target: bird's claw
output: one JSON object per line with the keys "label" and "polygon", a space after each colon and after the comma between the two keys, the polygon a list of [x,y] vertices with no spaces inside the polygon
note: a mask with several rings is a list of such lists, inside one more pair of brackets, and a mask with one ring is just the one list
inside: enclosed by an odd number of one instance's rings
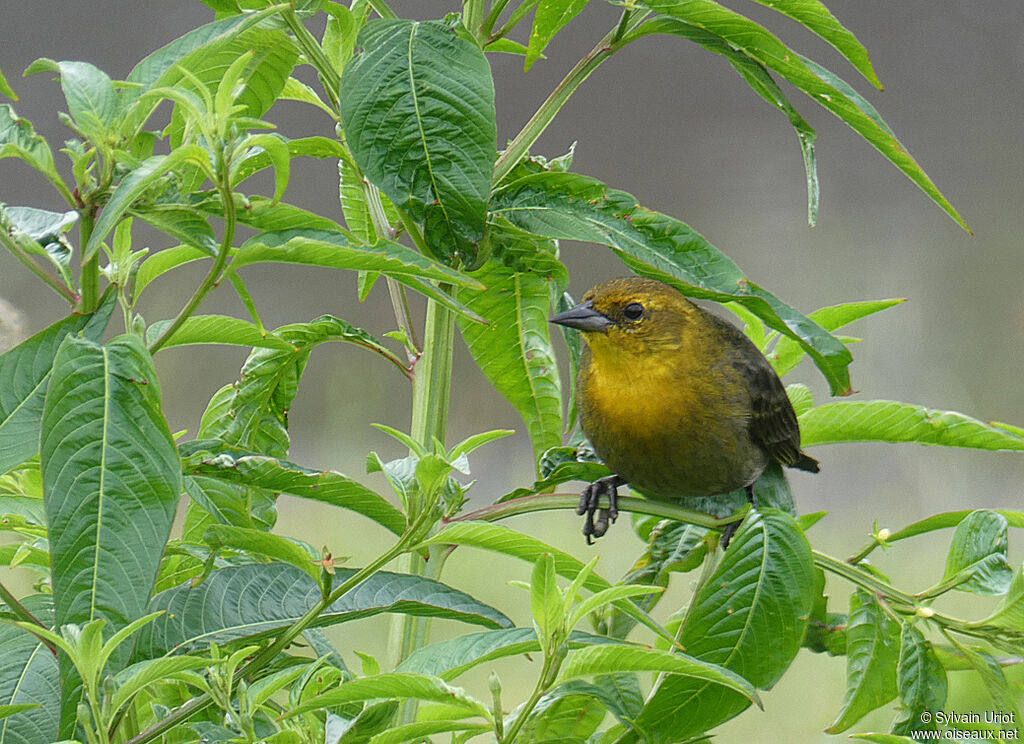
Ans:
{"label": "bird's claw", "polygon": [[[727,524],[722,532],[721,543],[723,551],[728,548],[731,539],[742,523],[742,520]],[[752,484],[745,487],[746,494],[748,503],[750,504],[752,509],[757,509],[758,504],[755,492]]]}
{"label": "bird's claw", "polygon": [[[617,503],[617,487],[625,482],[618,475],[611,475],[597,480],[587,486],[583,491],[575,513],[579,515],[586,515],[583,531],[588,544],[593,544],[592,538],[599,538],[606,533],[611,523],[615,522],[619,514]],[[601,497],[607,495],[609,502],[608,508],[600,508]]]}

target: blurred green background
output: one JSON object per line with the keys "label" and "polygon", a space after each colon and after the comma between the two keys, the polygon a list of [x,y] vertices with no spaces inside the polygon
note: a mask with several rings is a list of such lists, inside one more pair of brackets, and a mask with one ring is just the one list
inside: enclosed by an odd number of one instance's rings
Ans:
{"label": "blurred green background", "polygon": [[[853,384],[860,399],[893,399],[960,411],[978,418],[1024,424],[1021,372],[1024,367],[1024,178],[1024,5],[1017,0],[960,3],[917,0],[833,0],[828,7],[866,44],[886,91],[874,91],[822,41],[762,7],[739,1],[733,7],[765,22],[794,47],[840,74],[865,94],[974,230],[973,238],[953,223],[898,171],[832,116],[795,92],[792,100],[817,131],[822,204],[817,227],[807,227],[804,174],[797,140],[788,120],[752,93],[724,60],[678,38],[652,37],[626,48],[594,73],[533,149],[537,154],[560,156],[578,139],[574,169],[634,194],[642,204],[685,220],[738,263],[748,276],[803,311],[850,300],[905,297],[909,302],[851,327],[865,342],[854,346]],[[814,449],[823,473],[790,475],[800,510],[831,512],[810,535],[816,548],[844,557],[864,543],[874,522],[894,529],[934,512],[978,506],[1020,508],[1024,494],[1024,458],[1013,455],[906,446],[842,445]],[[147,53],[212,18],[200,2],[142,3],[117,0],[0,2],[0,65],[22,100],[14,108],[57,148],[71,134],[57,120],[63,97],[48,73],[21,80],[18,73],[37,57],[87,60],[120,79]],[[290,415],[294,461],[362,477],[366,451],[376,450],[386,459],[404,454],[396,443],[368,426],[373,421],[408,429],[410,389],[399,372],[357,348],[318,348]],[[394,327],[383,285],[361,306],[355,299],[355,276],[295,267],[253,267],[244,273],[268,327],[332,313],[380,334]],[[776,738],[804,742],[822,741],[842,698],[843,661],[804,654],[766,699],[766,713],[748,713],[719,730],[723,740]],[[548,57],[524,77],[521,58],[492,54],[500,143],[512,137],[567,70],[617,20],[618,8],[597,0],[547,50]],[[194,430],[211,393],[236,378],[245,350],[208,348],[164,350],[157,358],[167,415],[173,430]],[[279,530],[360,562],[383,548],[389,536],[360,518],[286,498],[280,504]],[[514,411],[488,384],[461,347],[457,356],[449,442],[492,427],[523,428]],[[68,309],[9,255],[0,255],[0,345],[13,326],[32,333],[65,314]],[[641,546],[624,523],[592,549],[584,546],[575,515],[549,512],[509,522],[584,558],[601,554],[600,572],[614,578],[631,565]],[[445,577],[528,624],[525,605],[504,582],[528,577],[528,567],[463,549],[450,560]],[[474,503],[481,505],[533,479],[530,446],[522,433],[473,457]],[[939,578],[948,533],[904,544],[877,559],[900,586],[917,591]],[[336,170],[329,161],[296,160],[286,200],[338,219]],[[0,202],[66,209],[36,173],[12,158],[0,164]],[[607,250],[590,245],[564,244],[562,254],[571,271],[573,295],[625,270]],[[141,311],[150,322],[173,315],[202,274],[185,266],[148,290]],[[333,133],[331,121],[310,107],[285,102],[268,116],[287,137]],[[382,654],[386,623],[379,618],[334,631],[346,647]],[[393,0],[400,14],[431,19],[457,9],[455,1]],[[231,290],[221,288],[200,311],[245,314]],[[809,383],[820,403],[828,396],[823,379],[807,363],[786,380]],[[135,241],[156,250],[170,246],[168,239],[139,229]],[[685,601],[689,576],[679,576],[665,609]],[[511,687],[525,665],[518,660],[497,666]],[[963,690],[953,701],[990,708],[977,691]],[[866,730],[884,730],[892,714],[886,711],[865,722]],[[437,637],[464,631],[459,627],[435,624]],[[484,681],[489,668],[465,680],[470,689]],[[832,591],[845,603],[849,588],[835,583]],[[978,617],[985,606],[957,608]]]}

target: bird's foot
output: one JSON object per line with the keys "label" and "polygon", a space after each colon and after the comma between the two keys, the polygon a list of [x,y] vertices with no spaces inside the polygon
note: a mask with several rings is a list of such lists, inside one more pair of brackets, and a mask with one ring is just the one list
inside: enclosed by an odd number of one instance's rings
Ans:
{"label": "bird's foot", "polygon": [[[723,551],[728,548],[731,539],[742,523],[743,519],[726,525],[722,533],[721,544]],[[747,500],[750,504],[752,509],[757,509],[757,499],[754,490],[753,485],[747,485],[746,490]]]}
{"label": "bird's foot", "polygon": [[[599,479],[586,487],[582,492],[579,504],[576,509],[577,515],[586,515],[583,531],[588,544],[593,544],[592,538],[599,538],[607,532],[611,522],[615,521],[618,515],[617,497],[617,487],[626,483],[619,475],[611,475]],[[600,508],[601,497],[606,495],[609,500],[609,508]]]}

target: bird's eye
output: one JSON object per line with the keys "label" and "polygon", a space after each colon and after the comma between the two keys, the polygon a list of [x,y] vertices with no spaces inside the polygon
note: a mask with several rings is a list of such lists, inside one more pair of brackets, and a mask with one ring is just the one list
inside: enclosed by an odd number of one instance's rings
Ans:
{"label": "bird's eye", "polygon": [[624,309],[623,314],[625,318],[631,321],[635,321],[639,320],[644,316],[645,310],[643,304],[636,302],[628,304]]}

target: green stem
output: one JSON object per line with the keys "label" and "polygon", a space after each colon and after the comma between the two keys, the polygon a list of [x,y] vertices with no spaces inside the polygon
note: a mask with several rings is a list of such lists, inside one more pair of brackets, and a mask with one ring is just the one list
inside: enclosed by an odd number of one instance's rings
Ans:
{"label": "green stem", "polygon": [[74,306],[81,301],[81,296],[47,271],[41,266],[27,253],[21,248],[5,230],[0,229],[0,243],[25,266],[48,286]]}
{"label": "green stem", "polygon": [[621,23],[601,39],[596,46],[571,69],[515,137],[496,162],[493,183],[499,184],[526,154],[571,96],[589,76],[601,64],[626,43],[621,37],[641,23],[646,14],[632,14],[628,12]]}
{"label": "green stem", "polygon": [[[539,3],[539,0],[524,0],[520,6],[514,10],[507,22],[496,32],[490,36],[489,41],[492,42],[505,36],[519,24]],[[497,21],[497,16],[495,15],[492,23]],[[492,8],[492,16],[494,14]]]}
{"label": "green stem", "polygon": [[[437,302],[428,300],[425,324],[423,350],[414,367],[413,402],[411,436],[428,451],[432,451],[434,439],[445,443],[450,398],[454,333],[454,315],[451,310]],[[391,638],[399,643],[395,660],[398,664],[426,642],[426,628],[421,618],[405,615],[395,617]],[[441,560],[436,561],[429,569],[419,554],[410,554],[408,571],[416,575],[425,575],[429,572],[435,579],[440,576]],[[401,708],[400,720],[407,722],[414,720],[417,707],[415,701],[407,701]],[[421,504],[413,512],[430,519],[432,510],[428,504]],[[450,291],[450,286],[440,285],[441,291]]]}
{"label": "green stem", "polygon": [[[91,312],[98,307],[100,293],[99,288],[100,282],[99,251],[93,251],[92,255],[83,261],[81,268],[81,292],[80,309],[84,312]],[[80,233],[81,245],[85,246],[89,243],[95,222],[95,207],[89,207],[80,212]]]}
{"label": "green stem", "polygon": [[486,40],[485,15],[485,0],[463,0],[463,11],[464,25],[475,38],[482,43]]}
{"label": "green stem", "polygon": [[[411,428],[411,436],[428,450],[432,450],[434,438],[445,443],[451,384],[452,358],[454,343],[454,313],[448,308],[435,301],[428,301],[424,331],[423,352],[414,369],[413,406]],[[442,291],[450,292],[450,286],[440,285]]]}
{"label": "green stem", "polygon": [[835,574],[866,590],[880,595],[905,606],[913,611],[919,606],[919,599],[913,595],[898,589],[890,584],[842,560],[812,549],[813,561],[818,567]]}
{"label": "green stem", "polygon": [[490,38],[493,32],[493,28],[501,14],[508,5],[509,0],[493,0],[490,11],[485,20],[483,26],[483,30],[486,38]]}
{"label": "green stem", "polygon": [[537,682],[529,698],[520,709],[515,721],[498,744],[512,744],[541,698],[548,690],[552,681],[557,674],[563,657],[546,656]]}
{"label": "green stem", "polygon": [[878,539],[873,539],[854,555],[848,558],[846,562],[852,565],[858,564],[870,555],[881,543]]}
{"label": "green stem", "polygon": [[[579,502],[579,494],[563,494],[557,493],[527,496],[501,502],[470,512],[464,512],[448,522],[473,521],[482,521],[491,522],[522,514],[550,510],[560,510],[575,509]],[[688,523],[719,531],[729,524],[741,520],[745,517],[746,511],[723,518],[717,518],[705,513],[687,509],[669,502],[663,502],[633,497],[622,496],[618,497],[618,510],[651,515]]]}
{"label": "green stem", "polygon": [[[224,214],[224,232],[220,249],[215,261],[208,274],[189,300],[169,325],[150,347],[149,352],[153,355],[163,346],[194,312],[207,296],[218,284],[221,279],[233,244],[237,220],[235,201],[226,175],[219,187]],[[222,172],[226,174],[231,170],[225,165]]]}
{"label": "green stem", "polygon": [[283,11],[282,16],[292,32],[305,57],[319,71],[326,92],[336,115],[340,104],[339,98],[340,76],[338,72],[324,54],[321,46],[296,15],[293,9]]}
{"label": "green stem", "polygon": [[[0,597],[14,616],[21,621],[29,623],[45,628],[47,627],[37,618],[0,582]],[[57,647],[50,641],[40,636],[36,636],[43,643],[47,646],[55,656],[58,652]]]}
{"label": "green stem", "polygon": [[388,19],[393,19],[398,17],[396,13],[390,8],[384,0],[367,0],[369,6],[375,10],[381,18]]}

